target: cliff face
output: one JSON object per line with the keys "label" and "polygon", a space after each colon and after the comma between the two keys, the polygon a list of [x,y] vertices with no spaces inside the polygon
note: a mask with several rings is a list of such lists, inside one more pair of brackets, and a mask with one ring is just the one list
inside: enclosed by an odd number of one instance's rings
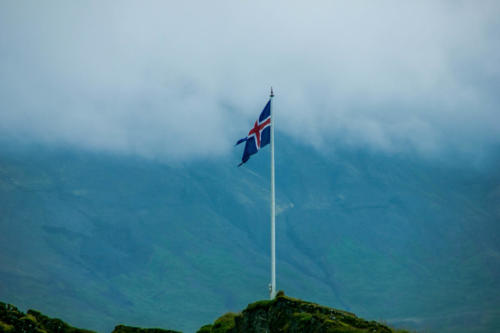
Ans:
{"label": "cliff face", "polygon": [[286,296],[281,292],[274,300],[265,301],[261,301],[251,304],[243,311],[239,314],[228,313],[218,319],[211,325],[203,326],[197,333],[244,333],[303,332],[352,332],[391,333],[396,331],[382,324],[372,321],[367,321],[357,317],[351,313],[326,307],[292,298]]}

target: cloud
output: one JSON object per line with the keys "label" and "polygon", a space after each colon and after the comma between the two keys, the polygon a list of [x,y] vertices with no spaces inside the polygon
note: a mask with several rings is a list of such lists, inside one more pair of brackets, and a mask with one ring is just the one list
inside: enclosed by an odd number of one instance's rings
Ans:
{"label": "cloud", "polygon": [[426,1],[411,3],[394,1],[364,2],[317,1],[189,2],[159,1],[133,2],[90,1],[80,2],[51,1],[1,2],[0,18],[0,129],[4,135],[48,143],[75,145],[92,149],[174,158],[225,154],[237,139],[244,135],[266,101],[269,87],[273,85],[276,91],[275,107],[277,128],[288,134],[302,137],[314,146],[333,145],[365,146],[386,151],[416,150],[426,154],[450,150],[468,152],[500,143],[500,28],[497,17],[500,7],[497,2]]}

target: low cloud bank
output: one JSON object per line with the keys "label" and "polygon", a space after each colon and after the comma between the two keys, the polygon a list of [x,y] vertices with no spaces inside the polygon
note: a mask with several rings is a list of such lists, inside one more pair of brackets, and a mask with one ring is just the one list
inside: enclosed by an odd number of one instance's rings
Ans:
{"label": "low cloud bank", "polygon": [[241,3],[222,1],[184,3],[164,1],[132,2],[99,2],[30,1],[24,2],[3,2],[0,6],[0,130],[6,136],[53,144],[68,144],[86,148],[164,158],[181,159],[227,153],[237,139],[245,134],[265,103],[272,84],[276,91],[275,108],[277,129],[296,136],[317,147],[345,145],[388,151],[411,150],[430,155],[451,151],[479,156],[500,142],[500,26],[498,22],[499,2],[426,1],[415,3],[389,1],[357,3],[318,1],[306,4],[286,1]]}

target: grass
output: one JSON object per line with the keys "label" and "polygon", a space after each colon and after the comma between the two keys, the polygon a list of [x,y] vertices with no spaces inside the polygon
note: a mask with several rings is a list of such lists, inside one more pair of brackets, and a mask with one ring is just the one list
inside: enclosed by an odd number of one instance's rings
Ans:
{"label": "grass", "polygon": [[11,332],[14,328],[14,326],[3,322],[4,321],[0,321],[0,331],[3,332]]}
{"label": "grass", "polygon": [[239,315],[231,312],[225,314],[215,321],[211,330],[212,333],[223,333],[235,327],[235,317]]}

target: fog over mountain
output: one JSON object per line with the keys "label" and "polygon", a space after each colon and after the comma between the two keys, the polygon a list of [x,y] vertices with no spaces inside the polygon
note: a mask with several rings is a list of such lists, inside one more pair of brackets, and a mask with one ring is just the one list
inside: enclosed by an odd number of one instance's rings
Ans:
{"label": "fog over mountain", "polygon": [[[256,300],[268,298],[269,268],[269,150],[265,148],[240,169],[235,166],[241,154],[236,150],[224,157],[173,166],[148,159],[67,149],[11,146],[0,146],[0,301],[15,304],[23,310],[35,308],[50,316],[63,318],[73,325],[108,332],[119,323],[135,326],[170,328],[190,333],[226,312],[240,310]],[[461,165],[446,166],[408,154],[385,154],[352,150],[337,151],[333,157],[319,154],[302,143],[278,133],[277,141],[289,143],[276,151],[277,172],[276,182],[277,216],[276,220],[277,286],[289,295],[356,313],[361,317],[426,332],[455,333],[493,333],[500,324],[500,176],[498,167],[486,173]]]}
{"label": "fog over mountain", "polygon": [[238,169],[242,147],[233,144],[247,133],[266,102],[272,85],[275,91],[277,240],[278,287],[289,295],[357,313],[364,318],[387,321],[392,325],[439,332],[488,333],[500,327],[500,4],[496,1],[267,1],[6,1],[0,1],[0,301],[64,318],[74,325],[106,332],[119,323],[173,328],[191,332],[225,312],[238,311],[251,302],[268,297],[269,265],[269,146]]}
{"label": "fog over mountain", "polygon": [[311,2],[269,1],[236,2],[232,1],[189,2],[165,1],[132,2],[92,1],[78,2],[56,1],[3,1],[0,5],[0,130],[3,136],[23,141],[75,146],[91,149],[178,160],[227,154],[236,139],[244,135],[265,102],[271,85],[276,88],[276,128],[319,148],[343,145],[386,151],[415,151],[432,156],[451,152],[482,159],[500,140],[499,90],[500,84],[500,29],[498,17],[500,6],[497,1],[464,2],[450,1],[421,1],[414,3],[393,1],[359,2],[315,1]]}

